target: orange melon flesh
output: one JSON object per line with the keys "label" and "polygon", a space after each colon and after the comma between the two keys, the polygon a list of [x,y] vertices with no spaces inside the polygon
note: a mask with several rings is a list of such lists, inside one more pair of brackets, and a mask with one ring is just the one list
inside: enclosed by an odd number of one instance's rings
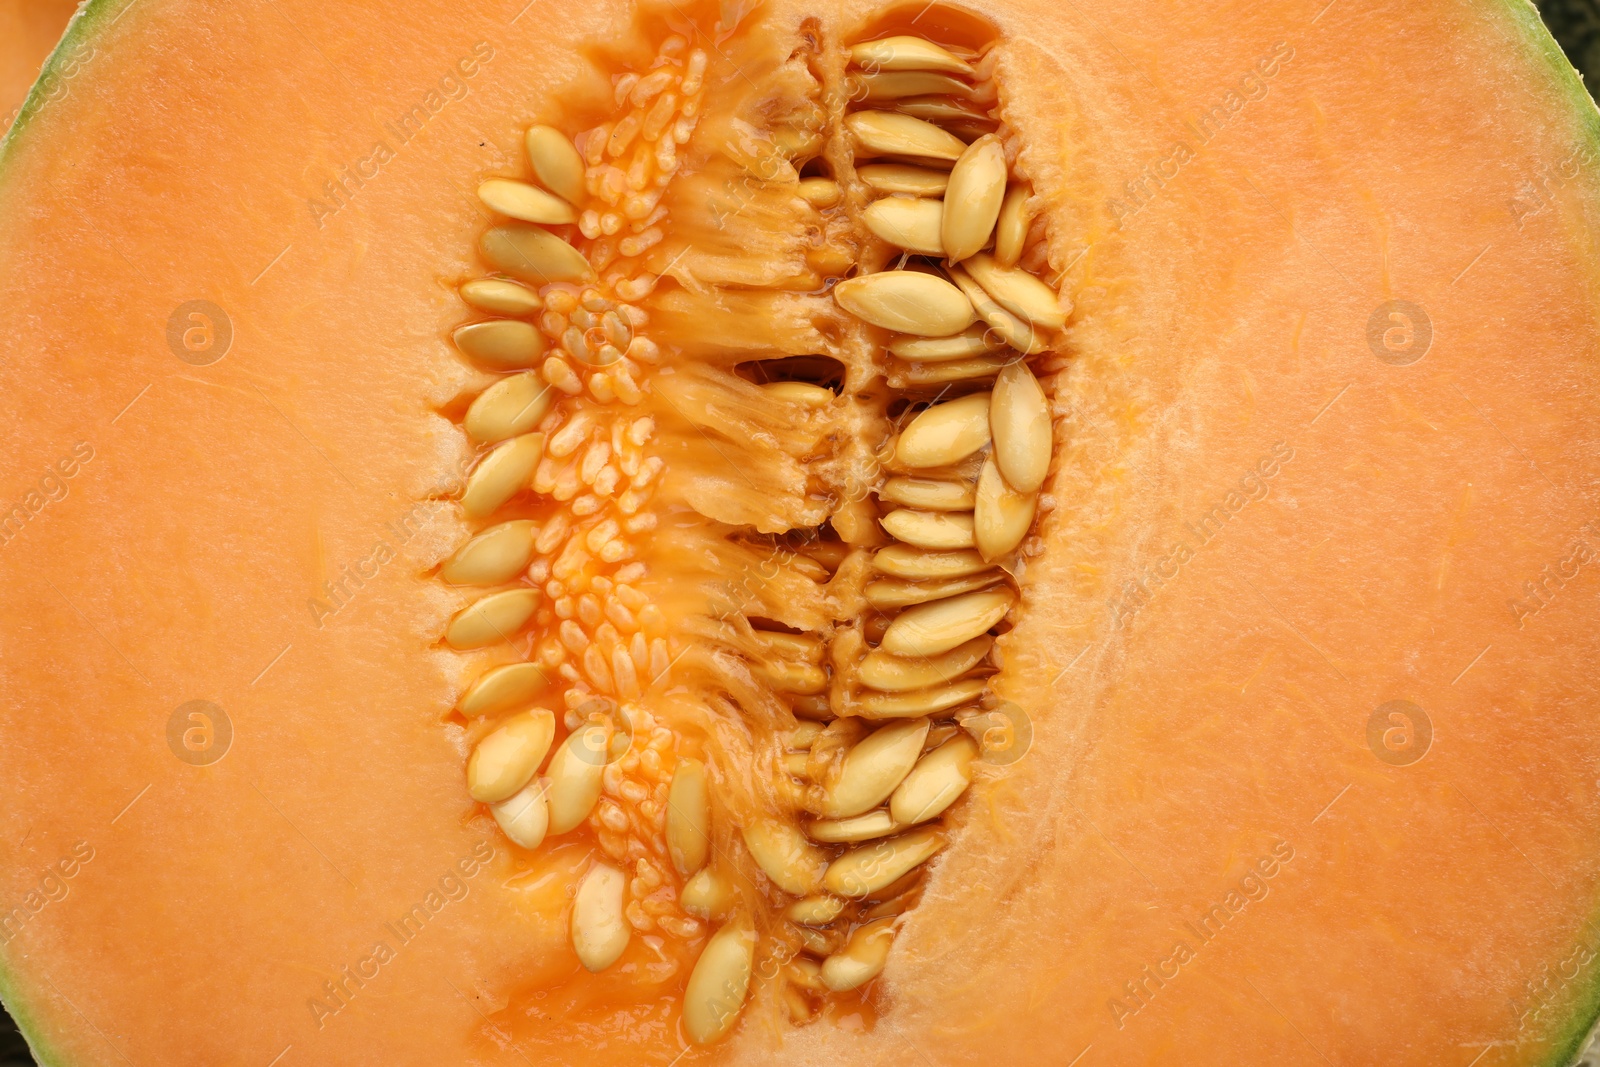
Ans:
{"label": "orange melon flesh", "polygon": [[[537,923],[526,900],[564,892],[582,857],[558,847],[526,869],[463,793],[464,735],[439,721],[464,682],[460,662],[435,642],[455,602],[419,578],[463,536],[450,510],[417,506],[463,455],[439,409],[462,391],[465,373],[446,345],[482,219],[464,191],[511,160],[540,101],[583,73],[573,44],[626,30],[628,5],[562,3],[482,14],[428,3],[380,13],[284,0],[274,14],[147,0],[129,18],[93,4],[67,37],[106,54],[48,107],[29,105],[0,162],[0,272],[26,282],[0,308],[10,498],[27,509],[1,545],[0,828],[7,843],[2,993],[45,1063],[826,1062],[1559,1063],[1593,1020],[1600,811],[1594,792],[1591,482],[1596,474],[1594,110],[1530,10],[1491,2],[1368,12],[1348,6],[985,4],[1007,47],[1000,75],[1071,282],[1073,367],[1054,386],[1070,429],[1049,490],[1059,498],[1006,648],[1007,693],[1033,721],[1028,756],[984,780],[866,1005],[790,1030],[759,999],[729,1040],[685,1053],[673,999],[624,1001],[618,977],[578,981],[564,927]],[[464,86],[335,213],[318,217],[306,203],[456,69]],[[201,768],[174,759],[168,721],[197,698],[222,707],[234,730],[227,756]],[[197,367],[167,346],[168,316],[194,298],[224,309],[233,331],[225,358]],[[851,33],[878,7],[773,3],[768,24]],[[1410,701],[1432,724],[1425,756],[1400,766],[1401,720],[1368,721],[1389,701]],[[1433,336],[1419,361],[1401,322],[1373,313],[1394,299],[1423,308]],[[321,620],[306,604],[350,568],[362,577],[347,606]]]}
{"label": "orange melon flesh", "polygon": [[[4,133],[18,113],[29,90],[39,75],[41,66],[59,39],[69,19],[77,8],[76,3],[65,0],[7,0],[0,8],[0,134]],[[52,95],[60,95],[63,91],[59,84],[53,87]],[[75,61],[81,63],[88,55],[81,52]]]}

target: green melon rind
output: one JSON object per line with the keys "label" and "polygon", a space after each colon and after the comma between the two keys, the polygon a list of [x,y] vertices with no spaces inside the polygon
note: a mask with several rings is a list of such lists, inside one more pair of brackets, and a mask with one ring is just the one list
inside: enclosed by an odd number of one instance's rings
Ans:
{"label": "green melon rind", "polygon": [[52,73],[58,76],[75,48],[87,42],[92,36],[118,19],[136,0],[86,0],[71,17],[62,37],[47,59],[11,126],[0,139],[0,171],[3,167],[11,146],[34,116],[48,105],[44,83]]}
{"label": "green melon rind", "polygon": [[[1600,109],[1546,27],[1531,0],[1496,0],[1536,59],[1544,61],[1555,87],[1563,94],[1578,131],[1590,142],[1600,147]],[[4,169],[13,145],[48,103],[44,82],[52,73],[58,74],[73,52],[116,21],[138,0],[87,0],[70,19],[63,35],[45,63],[11,126],[0,139],[0,174]],[[1573,1063],[1600,1025],[1600,967],[1595,968],[1585,987],[1575,997],[1576,1010],[1566,1026],[1552,1029],[1550,1036],[1554,1054],[1546,1067],[1565,1067]],[[39,1029],[15,979],[8,952],[0,947],[0,1000],[14,1019],[33,1056],[42,1067],[71,1067],[36,1038]],[[1600,901],[1596,902],[1591,928],[1600,929]]]}

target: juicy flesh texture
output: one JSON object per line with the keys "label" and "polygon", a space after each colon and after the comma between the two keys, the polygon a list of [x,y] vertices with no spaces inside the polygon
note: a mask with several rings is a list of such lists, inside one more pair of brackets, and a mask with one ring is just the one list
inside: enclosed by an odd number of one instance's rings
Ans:
{"label": "juicy flesh texture", "polygon": [[[1071,413],[1043,562],[1029,574],[1005,667],[1036,734],[1029,756],[974,791],[971,816],[901,933],[878,988],[880,1017],[781,1031],[757,1003],[731,1041],[679,1061],[904,1062],[912,1048],[933,1062],[1148,1062],[1163,1054],[1208,1062],[1549,1062],[1588,1017],[1597,826],[1589,571],[1574,570],[1594,471],[1594,177],[1573,152],[1592,143],[1530,15],[1488,5],[1387,10],[1135,5],[985,5],[1008,44],[998,72],[1057,235],[1076,303],[1064,399]],[[5,902],[29,909],[5,944],[6,995],[47,1057],[70,1061],[516,1062],[507,1042],[556,1061],[669,1063],[680,1053],[668,1002],[614,1014],[603,979],[564,999],[536,993],[573,975],[564,929],[526,901],[561,896],[584,851],[559,847],[532,877],[472,852],[491,838],[460,787],[466,739],[439,727],[468,673],[434,644],[457,601],[417,581],[464,533],[446,509],[411,508],[462,455],[453,427],[434,413],[473,384],[447,350],[480,219],[460,191],[513,154],[544,98],[585,73],[569,45],[631,24],[621,5],[556,5],[492,18],[419,5],[378,15],[326,5],[283,3],[284,20],[153,1],[117,23],[101,8],[80,28],[120,61],[90,68],[10,146],[0,183],[3,270],[31,284],[3,306],[7,439],[24,443],[10,493],[19,501],[82,441],[92,456],[3,546]],[[171,309],[199,296],[228,309],[235,333],[229,356],[205,369],[177,362],[163,338]],[[202,769],[175,761],[165,736],[173,708],[200,697],[226,708],[236,731],[227,757]],[[1377,360],[1365,336],[1371,311],[1394,297],[1423,304],[1435,330],[1429,353],[1406,368]],[[1423,706],[1435,729],[1428,755],[1406,768],[1377,760],[1366,740],[1372,710],[1395,698]],[[319,224],[306,201],[371,154],[386,120],[416,104],[428,122]],[[848,33],[872,10],[775,4],[767,18]],[[321,626],[305,603],[348,565],[367,577]],[[1203,144],[1181,122],[1219,103],[1228,117]],[[483,40],[493,55],[432,99],[424,99]],[[319,1027],[306,1002],[338,980],[347,996]],[[430,918],[404,943],[384,930],[420,902]],[[1220,936],[1184,935],[1215,904],[1228,910]],[[284,59],[325,76],[282,94]],[[1221,504],[1220,534],[1186,531]],[[1283,41],[1294,52],[1246,84]],[[33,895],[57,862],[75,871]],[[1404,42],[1376,61],[1370,40]]]}

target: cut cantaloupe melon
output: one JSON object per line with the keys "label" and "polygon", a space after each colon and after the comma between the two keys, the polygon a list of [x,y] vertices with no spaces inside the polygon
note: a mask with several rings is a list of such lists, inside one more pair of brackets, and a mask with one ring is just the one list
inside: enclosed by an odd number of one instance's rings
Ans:
{"label": "cut cantaloupe melon", "polygon": [[[68,21],[77,8],[76,0],[7,0],[0,4],[0,136],[8,129],[19,112],[30,88],[41,73],[41,65],[59,40]],[[43,88],[43,94],[53,98],[66,92],[65,85],[92,56],[80,45],[76,55],[62,58],[56,67],[54,78]]]}
{"label": "cut cantaloupe melon", "polygon": [[1596,112],[1529,8],[1501,3],[1207,5],[554,3],[489,11],[423,3],[383,11],[281,0],[258,12],[191,0],[89,4],[51,62],[94,51],[56,100],[35,92],[0,157],[4,423],[13,458],[1,520],[0,990],[43,1063],[1206,1063],[1562,1064],[1577,1049],[1599,1005],[1600,742],[1594,729],[1597,219]]}

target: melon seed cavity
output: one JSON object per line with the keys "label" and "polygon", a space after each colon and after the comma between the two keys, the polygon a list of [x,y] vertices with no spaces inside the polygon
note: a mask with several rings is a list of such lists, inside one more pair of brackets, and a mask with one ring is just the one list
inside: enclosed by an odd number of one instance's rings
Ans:
{"label": "melon seed cavity", "polygon": [[452,714],[474,743],[463,771],[463,804],[476,804],[525,862],[563,844],[588,850],[564,917],[583,981],[648,957],[638,1000],[672,996],[688,1041],[715,1043],[760,1002],[797,1027],[867,999],[942,850],[959,844],[965,796],[979,769],[982,716],[1004,690],[1003,637],[1027,602],[1025,568],[1041,550],[1054,438],[1050,389],[1064,367],[1068,302],[1060,295],[1020,133],[1006,124],[1001,41],[969,16],[939,8],[915,24],[893,12],[852,36],[814,22],[782,27],[754,13],[736,30],[706,12],[693,27],[670,5],[641,11],[628,46],[595,61],[611,92],[552,102],[526,130],[522,166],[481,176],[480,275],[462,280],[463,317],[450,339],[478,380],[456,416],[476,459],[459,501],[467,532],[436,574],[460,599],[440,641],[461,656],[467,679]]}

